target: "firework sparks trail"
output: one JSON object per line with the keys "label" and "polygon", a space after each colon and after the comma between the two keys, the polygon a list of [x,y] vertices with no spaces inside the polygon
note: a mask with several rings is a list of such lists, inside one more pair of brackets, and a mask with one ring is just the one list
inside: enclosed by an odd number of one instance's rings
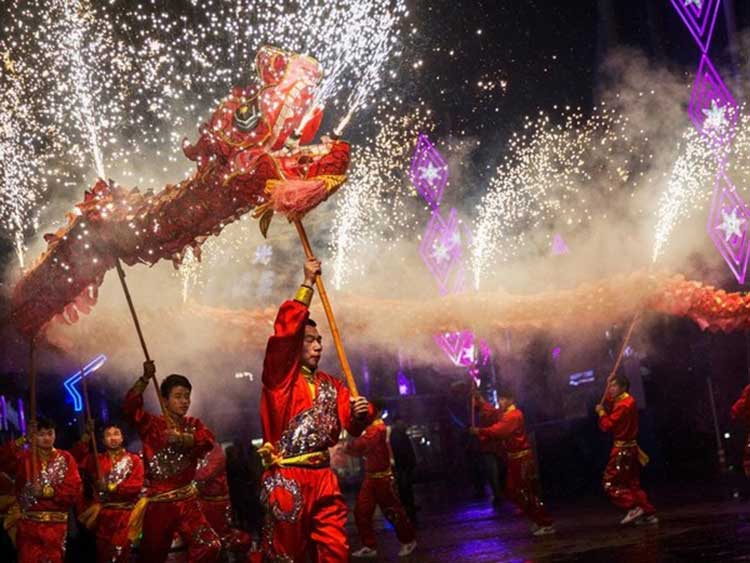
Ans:
{"label": "firework sparks trail", "polygon": [[506,155],[489,182],[489,189],[479,205],[471,251],[471,259],[475,288],[479,289],[482,279],[497,254],[504,261],[517,257],[538,231],[557,225],[571,229],[591,222],[597,209],[608,209],[601,203],[624,188],[634,191],[653,157],[648,145],[648,138],[630,131],[628,119],[603,105],[586,118],[578,110],[572,113],[566,110],[562,123],[555,124],[549,116],[542,111],[534,121],[528,117],[522,132],[513,134]]}
{"label": "firework sparks trail", "polygon": [[701,194],[714,177],[716,165],[713,151],[710,145],[691,127],[682,137],[682,143],[684,150],[680,153],[675,162],[665,190],[659,199],[657,207],[657,222],[655,230],[655,241],[652,256],[652,263],[655,263],[664,250],[672,233],[679,222],[689,216]]}
{"label": "firework sparks trail", "polygon": [[0,95],[0,222],[6,230],[12,233],[13,245],[18,258],[20,267],[24,268],[24,256],[25,252],[24,233],[30,223],[34,224],[37,214],[37,202],[39,195],[43,190],[37,168],[37,161],[34,157],[34,149],[23,126],[28,117],[29,109],[23,102],[20,78],[9,73],[7,84]]}
{"label": "firework sparks trail", "polygon": [[429,111],[419,106],[410,113],[401,115],[391,106],[380,105],[376,111],[375,121],[379,126],[378,132],[360,147],[357,147],[346,189],[338,196],[335,216],[333,221],[331,242],[333,279],[334,286],[339,289],[348,281],[360,265],[355,262],[356,250],[378,244],[394,244],[416,230],[418,220],[409,203],[415,200],[416,193],[407,176],[408,162],[420,131],[430,131],[434,128]]}
{"label": "firework sparks trail", "polygon": [[191,247],[189,247],[186,252],[179,270],[182,283],[182,290],[183,302],[187,302],[190,293],[190,289],[198,282],[199,274],[199,268],[200,264]]}
{"label": "firework sparks trail", "polygon": [[356,82],[347,99],[346,105],[348,111],[333,131],[339,136],[348,124],[355,112],[364,107],[369,97],[379,90],[382,82],[384,67],[390,58],[396,43],[395,30],[401,18],[408,15],[403,4],[399,2],[393,11],[387,11],[381,15],[376,28],[377,32],[371,41],[371,52],[369,56],[369,64],[365,66],[364,72]]}
{"label": "firework sparks trail", "polygon": [[99,128],[95,115],[99,115],[91,95],[93,88],[90,70],[83,59],[86,27],[79,11],[78,0],[63,0],[61,8],[63,16],[63,27],[68,31],[62,35],[62,53],[68,58],[71,71],[70,77],[78,104],[76,110],[78,116],[79,126],[86,134],[95,170],[98,177],[105,178],[104,161],[99,141]]}

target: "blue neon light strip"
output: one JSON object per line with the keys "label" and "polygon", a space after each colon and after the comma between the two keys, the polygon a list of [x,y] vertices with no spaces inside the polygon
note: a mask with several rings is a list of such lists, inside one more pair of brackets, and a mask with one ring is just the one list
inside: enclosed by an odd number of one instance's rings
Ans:
{"label": "blue neon light strip", "polygon": [[92,373],[102,367],[107,360],[106,355],[99,355],[82,368],[82,370],[76,372],[67,378],[63,384],[66,390],[73,401],[74,411],[80,413],[83,409],[83,398],[75,386],[83,377],[87,377]]}

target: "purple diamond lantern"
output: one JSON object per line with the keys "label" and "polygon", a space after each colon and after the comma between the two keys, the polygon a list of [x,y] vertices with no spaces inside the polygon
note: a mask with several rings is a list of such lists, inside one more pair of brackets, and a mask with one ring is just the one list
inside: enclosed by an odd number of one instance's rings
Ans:
{"label": "purple diamond lantern", "polygon": [[716,21],[721,0],[672,0],[672,4],[682,19],[693,36],[696,42],[703,53],[708,51]]}
{"label": "purple diamond lantern", "polygon": [[455,266],[462,256],[461,234],[456,209],[452,208],[446,221],[437,210],[433,213],[419,247],[420,254],[424,262],[435,278],[441,294],[445,296],[449,291],[449,282]]}
{"label": "purple diamond lantern", "polygon": [[419,134],[418,141],[412,161],[410,171],[411,180],[419,193],[426,201],[433,211],[438,210],[448,178],[448,164],[425,134]]}
{"label": "purple diamond lantern", "polygon": [[464,331],[441,333],[434,336],[435,341],[438,345],[447,355],[454,365],[464,367],[473,365],[476,359],[476,351],[474,339],[474,333],[468,330]]}
{"label": "purple diamond lantern", "polygon": [[717,178],[707,227],[709,235],[737,279],[739,283],[744,283],[750,256],[750,237],[747,230],[750,225],[750,211],[741,197],[737,194],[736,189],[724,171],[721,171]]}
{"label": "purple diamond lantern", "polygon": [[707,137],[713,146],[718,149],[727,146],[733,137],[738,117],[737,103],[709,59],[704,55],[701,61],[694,85],[688,112],[694,124],[700,133]]}

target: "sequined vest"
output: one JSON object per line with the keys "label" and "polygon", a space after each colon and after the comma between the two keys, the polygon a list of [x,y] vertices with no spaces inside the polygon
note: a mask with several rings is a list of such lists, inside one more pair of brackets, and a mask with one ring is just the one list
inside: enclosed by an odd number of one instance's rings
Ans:
{"label": "sequined vest", "polygon": [[337,405],[337,390],[328,380],[319,380],[316,397],[311,407],[297,414],[289,423],[277,445],[277,450],[286,458],[319,451],[324,451],[336,444],[340,428]]}

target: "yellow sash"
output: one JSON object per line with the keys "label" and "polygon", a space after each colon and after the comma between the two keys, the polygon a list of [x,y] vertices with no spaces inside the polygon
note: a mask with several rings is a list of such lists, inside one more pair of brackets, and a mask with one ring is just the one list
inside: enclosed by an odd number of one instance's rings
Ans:
{"label": "yellow sash", "polygon": [[128,537],[131,542],[135,541],[141,536],[146,509],[149,502],[170,502],[184,500],[193,497],[197,494],[197,490],[193,482],[182,487],[149,497],[142,497],[134,506],[128,522]]}
{"label": "yellow sash", "polygon": [[619,448],[638,447],[638,458],[640,465],[645,467],[648,463],[650,461],[650,457],[643,451],[635,440],[630,441],[615,441],[614,446]]}
{"label": "yellow sash", "polygon": [[20,505],[15,501],[8,509],[3,522],[3,526],[11,539],[15,547],[16,541],[17,523],[22,514],[21,512]]}

